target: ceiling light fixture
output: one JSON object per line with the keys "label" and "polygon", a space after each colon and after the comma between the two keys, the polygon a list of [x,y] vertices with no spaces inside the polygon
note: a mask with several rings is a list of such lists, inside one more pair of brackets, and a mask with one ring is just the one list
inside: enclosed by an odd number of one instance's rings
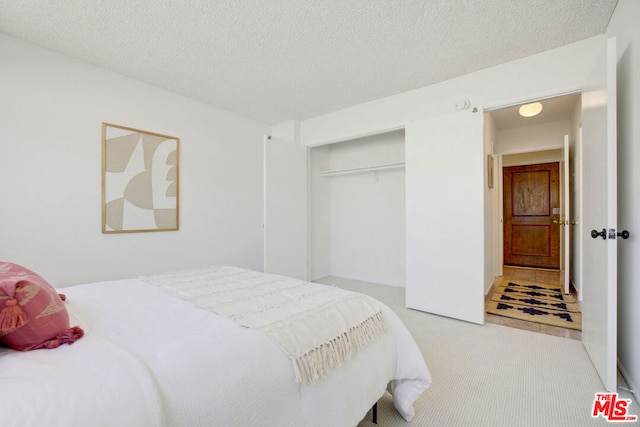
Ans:
{"label": "ceiling light fixture", "polygon": [[541,112],[543,107],[541,106],[543,105],[539,102],[535,102],[533,103],[522,105],[519,109],[519,114],[523,117],[531,117],[535,116]]}

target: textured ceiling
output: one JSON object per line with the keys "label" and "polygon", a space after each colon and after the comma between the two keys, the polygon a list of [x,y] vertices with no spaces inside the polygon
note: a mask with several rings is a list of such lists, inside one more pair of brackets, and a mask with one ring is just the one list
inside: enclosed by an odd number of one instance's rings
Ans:
{"label": "textured ceiling", "polygon": [[618,0],[203,0],[0,0],[0,31],[160,87],[266,123],[308,118],[353,105],[424,86],[603,33]]}

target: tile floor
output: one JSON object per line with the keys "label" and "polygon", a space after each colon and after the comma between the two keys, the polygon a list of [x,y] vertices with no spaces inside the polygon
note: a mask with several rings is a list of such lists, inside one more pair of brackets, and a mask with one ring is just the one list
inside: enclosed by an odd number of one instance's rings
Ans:
{"label": "tile floor", "polygon": [[[520,329],[582,341],[581,331],[540,324],[532,322],[504,317],[491,314],[485,312],[485,322]],[[559,271],[538,269],[519,267],[504,266],[503,271],[503,276],[495,278],[495,283],[499,283],[504,279],[517,279],[541,283],[560,284],[560,278]],[[489,294],[486,298],[490,298]]]}

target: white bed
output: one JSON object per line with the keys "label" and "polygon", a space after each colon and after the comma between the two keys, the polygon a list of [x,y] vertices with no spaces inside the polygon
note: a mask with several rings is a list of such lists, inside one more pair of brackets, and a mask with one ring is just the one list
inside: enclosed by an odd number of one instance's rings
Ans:
{"label": "white bed", "polygon": [[388,330],[342,365],[313,383],[297,383],[290,360],[280,347],[259,330],[244,327],[229,319],[201,308],[141,279],[132,279],[80,285],[64,289],[72,325],[80,324],[86,335],[72,345],[63,345],[56,349],[20,352],[0,347],[0,425],[5,426],[191,426],[355,426],[384,392],[388,388],[400,414],[409,421],[413,415],[413,403],[430,384],[431,378],[421,353],[405,326],[389,308],[374,300],[381,310]]}

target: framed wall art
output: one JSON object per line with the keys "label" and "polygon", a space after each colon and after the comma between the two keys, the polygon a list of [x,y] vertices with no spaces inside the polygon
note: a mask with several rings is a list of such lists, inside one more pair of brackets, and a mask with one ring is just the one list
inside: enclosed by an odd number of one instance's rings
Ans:
{"label": "framed wall art", "polygon": [[492,155],[488,153],[487,158],[487,184],[489,188],[493,188],[494,186],[494,159]]}
{"label": "framed wall art", "polygon": [[174,231],[179,229],[179,138],[103,122],[102,127],[102,233],[113,233],[161,231]]}

